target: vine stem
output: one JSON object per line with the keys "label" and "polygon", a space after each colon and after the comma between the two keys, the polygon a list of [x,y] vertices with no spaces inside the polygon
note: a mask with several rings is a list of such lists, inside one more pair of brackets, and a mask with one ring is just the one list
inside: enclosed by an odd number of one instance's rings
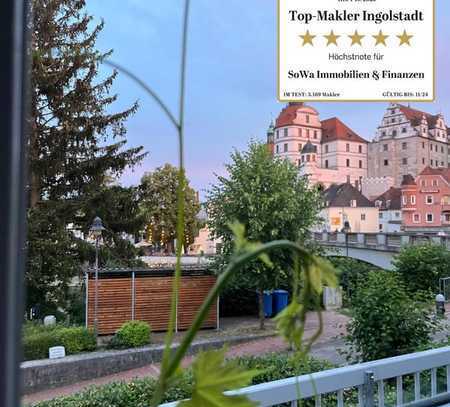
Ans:
{"label": "vine stem", "polygon": [[156,393],[151,405],[156,407],[161,401],[168,381],[176,372],[183,358],[187,352],[195,336],[208,314],[213,303],[232,276],[242,266],[248,262],[257,259],[261,254],[276,249],[291,249],[297,254],[311,258],[311,255],[304,249],[295,243],[287,240],[279,240],[263,244],[253,251],[242,254],[237,257],[232,259],[223,273],[219,275],[218,279],[199,309],[191,326],[183,338],[182,342],[173,355],[167,368],[161,371],[160,382],[161,388]]}

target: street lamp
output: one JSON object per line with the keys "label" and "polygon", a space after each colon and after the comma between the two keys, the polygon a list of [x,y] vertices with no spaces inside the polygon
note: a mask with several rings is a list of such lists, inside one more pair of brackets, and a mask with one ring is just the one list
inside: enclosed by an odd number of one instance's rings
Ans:
{"label": "street lamp", "polygon": [[94,312],[94,325],[95,335],[98,336],[98,281],[99,261],[98,256],[99,258],[99,244],[102,234],[103,230],[106,230],[103,226],[101,218],[97,216],[94,219],[89,231],[95,239],[95,289]]}
{"label": "street lamp", "polygon": [[348,220],[347,219],[344,223],[344,226],[342,230],[345,235],[346,252],[346,256],[347,258],[349,254],[348,241],[348,234],[350,233],[351,229],[350,224]]}

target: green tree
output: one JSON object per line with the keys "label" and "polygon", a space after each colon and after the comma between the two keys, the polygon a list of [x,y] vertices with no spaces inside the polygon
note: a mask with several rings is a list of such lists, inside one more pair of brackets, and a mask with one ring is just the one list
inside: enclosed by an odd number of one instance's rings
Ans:
{"label": "green tree", "polygon": [[[114,213],[112,206],[119,201],[104,188],[109,181],[121,175],[125,169],[139,163],[144,156],[142,147],[132,148],[127,147],[125,121],[138,109],[136,104],[123,111],[114,111],[114,103],[118,97],[110,91],[118,72],[107,75],[97,73],[103,60],[111,55],[112,51],[102,52],[96,49],[96,41],[104,23],[96,24],[85,9],[85,0],[32,0],[31,60],[31,100],[30,131],[28,142],[29,164],[29,209],[28,213],[29,231],[27,244],[29,253],[27,268],[28,306],[37,302],[64,307],[68,292],[68,282],[80,273],[82,264],[93,260],[93,248],[81,239],[76,238],[70,229],[85,233],[101,200],[94,201],[103,193],[103,199],[109,199],[100,206],[111,205],[108,225],[115,229],[107,247],[102,250],[111,258],[118,258],[113,252],[118,251],[120,261],[134,261],[136,252],[131,244],[120,239],[120,232],[129,232],[131,225],[120,225],[125,211]],[[130,221],[131,214],[125,218]]]}
{"label": "green tree", "polygon": [[436,326],[431,311],[431,304],[424,301],[423,297],[411,294],[407,289],[404,282],[398,274],[386,271],[378,271],[368,273],[364,284],[360,285],[352,301],[353,309],[352,319],[348,324],[346,341],[350,348],[350,354],[364,361],[380,359],[412,352],[430,343],[432,334]]}
{"label": "green tree", "polygon": [[[226,265],[233,250],[233,242],[234,236],[230,226],[234,221],[244,225],[247,238],[251,241],[263,243],[278,239],[285,239],[305,244],[308,233],[312,226],[318,222],[321,205],[321,199],[317,190],[309,187],[307,179],[298,175],[298,169],[287,160],[272,157],[264,144],[251,142],[246,152],[234,151],[231,156],[231,163],[226,166],[229,176],[217,176],[217,183],[208,191],[207,204],[209,220],[208,225],[214,235],[223,239],[222,251],[217,263],[219,271]],[[259,295],[259,313],[261,330],[264,328],[263,291],[274,288],[286,281],[292,265],[291,255],[285,251],[278,250],[270,253],[270,257],[275,266],[271,267],[258,260],[246,265],[238,277],[244,286],[257,288]]]}
{"label": "green tree", "polygon": [[435,244],[424,244],[417,246],[410,246],[404,247],[395,259],[393,263],[395,268],[403,277],[409,289],[413,291],[422,290],[432,291],[435,294],[439,292],[439,279],[442,277],[450,277],[450,253],[445,247]]}
{"label": "green tree", "polygon": [[[147,239],[156,244],[160,244],[170,253],[174,252],[174,240],[176,237],[176,229],[178,212],[177,207],[177,193],[179,172],[177,168],[169,164],[165,164],[163,167],[159,167],[153,172],[145,174],[141,179],[140,190],[140,196],[141,208],[146,221]],[[185,239],[184,244],[185,250],[194,241],[199,229],[200,223],[197,217],[200,210],[200,206],[195,190],[189,186],[189,182],[186,177],[184,182],[185,188],[184,192],[185,212],[184,216],[185,224]]]}

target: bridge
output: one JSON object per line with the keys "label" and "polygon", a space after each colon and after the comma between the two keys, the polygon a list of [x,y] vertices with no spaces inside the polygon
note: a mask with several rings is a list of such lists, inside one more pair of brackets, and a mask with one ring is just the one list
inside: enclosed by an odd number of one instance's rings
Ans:
{"label": "bridge", "polygon": [[312,234],[314,241],[324,248],[327,255],[334,256],[349,257],[369,263],[387,270],[392,270],[393,266],[392,262],[396,254],[398,254],[402,247],[427,243],[432,243],[439,244],[450,251],[450,236],[435,234],[395,233],[338,233],[321,232]]}

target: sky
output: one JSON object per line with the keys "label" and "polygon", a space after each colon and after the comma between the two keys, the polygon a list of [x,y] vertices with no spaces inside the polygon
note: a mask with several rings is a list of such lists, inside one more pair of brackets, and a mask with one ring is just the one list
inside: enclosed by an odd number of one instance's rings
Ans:
{"label": "sky", "polygon": [[[267,128],[272,118],[276,118],[284,105],[276,100],[276,0],[191,0],[191,6],[187,71],[185,141],[186,170],[192,186],[203,196],[209,185],[215,181],[215,174],[225,174],[224,165],[233,149],[243,150],[251,139],[265,140]],[[125,0],[121,1],[101,0],[87,0],[87,12],[97,20],[104,19],[105,26],[96,44],[100,50],[114,50],[112,60],[125,66],[155,90],[174,113],[178,115],[178,90],[182,12],[183,0]],[[113,109],[125,108],[137,100],[140,105],[139,111],[126,122],[129,146],[143,146],[148,155],[141,165],[123,175],[120,182],[125,185],[137,185],[144,172],[151,171],[167,162],[177,165],[177,134],[160,109],[139,87],[123,75],[119,75],[112,89],[119,97]],[[432,113],[442,112],[450,124],[450,0],[436,0],[437,12],[437,97],[434,103],[417,103],[412,106]],[[319,111],[321,119],[337,116],[364,138],[372,140],[388,103],[342,103],[309,103]]]}

